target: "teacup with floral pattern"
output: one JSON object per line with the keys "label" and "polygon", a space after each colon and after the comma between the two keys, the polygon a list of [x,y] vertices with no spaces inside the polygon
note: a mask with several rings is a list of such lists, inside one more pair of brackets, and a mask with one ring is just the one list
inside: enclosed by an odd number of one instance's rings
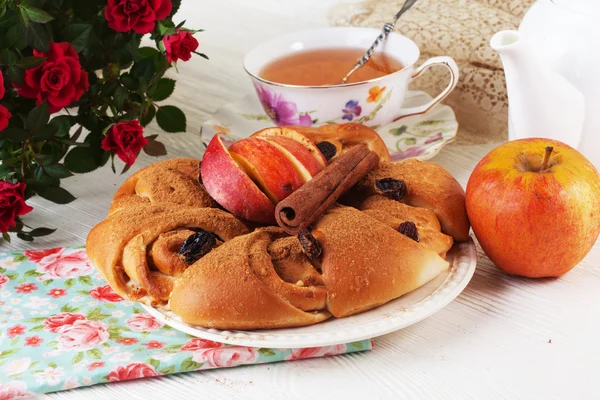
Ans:
{"label": "teacup with floral pattern", "polygon": [[[367,49],[381,31],[376,29],[364,28],[324,28],[292,33],[278,37],[260,45],[249,52],[244,59],[244,67],[252,79],[258,97],[267,115],[278,126],[292,125],[313,126],[336,123],[357,122],[376,128],[407,116],[425,113],[442,100],[456,87],[459,75],[458,67],[451,57],[444,56],[434,57],[426,61],[418,67],[415,66],[420,54],[417,45],[405,36],[392,32],[376,51],[383,51],[400,61],[405,68],[385,76],[360,82],[327,86],[302,86],[277,83],[263,79],[260,75],[261,70],[269,63],[279,58],[301,51],[344,47]],[[432,65],[444,65],[450,72],[450,81],[447,87],[437,96],[427,103],[416,107],[402,108],[409,83]]]}

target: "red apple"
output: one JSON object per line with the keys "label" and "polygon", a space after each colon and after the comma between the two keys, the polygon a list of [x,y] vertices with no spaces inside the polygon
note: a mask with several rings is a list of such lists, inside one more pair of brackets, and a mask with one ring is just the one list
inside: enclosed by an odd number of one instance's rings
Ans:
{"label": "red apple", "polygon": [[229,151],[232,157],[268,197],[275,204],[287,197],[304,183],[300,175],[290,160],[280,151],[275,146],[264,140],[250,137],[236,142],[229,147]]}
{"label": "red apple", "polygon": [[267,128],[253,134],[252,136],[265,137],[285,137],[291,139],[305,147],[321,167],[324,168],[327,166],[327,161],[320,151],[316,146],[314,142],[301,133],[293,129],[282,127],[276,127],[272,128]]}
{"label": "red apple", "polygon": [[222,206],[236,216],[248,220],[261,223],[275,223],[274,213],[275,207],[273,202],[263,193],[246,173],[233,159],[218,134],[213,137],[206,150],[201,165],[201,175],[204,186],[210,196]]}
{"label": "red apple", "polygon": [[529,277],[553,277],[562,275],[577,265],[590,250],[600,234],[600,176],[592,164],[576,150],[563,143],[553,140],[536,138],[511,141],[498,147],[485,156],[475,168],[468,182],[466,193],[466,203],[468,216],[482,249],[497,266],[507,273]]}
{"label": "red apple", "polygon": [[269,136],[265,137],[257,137],[267,141],[274,146],[283,154],[288,158],[302,177],[303,181],[306,182],[323,170],[323,168],[317,160],[303,145],[296,141],[287,137],[281,136]]}

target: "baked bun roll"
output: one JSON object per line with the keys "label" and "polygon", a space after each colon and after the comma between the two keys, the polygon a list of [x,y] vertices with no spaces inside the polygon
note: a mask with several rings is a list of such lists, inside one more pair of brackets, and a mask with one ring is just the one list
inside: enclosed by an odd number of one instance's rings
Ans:
{"label": "baked bun roll", "polygon": [[[313,324],[327,319],[331,315],[325,310],[327,292],[319,275],[302,253],[295,237],[281,238],[282,234],[276,229],[259,229],[249,234],[235,238],[209,253],[188,269],[175,282],[169,304],[172,311],[186,323],[220,329],[260,329],[301,326]],[[279,240],[290,242],[277,245]],[[285,270],[281,277],[277,270]]]}
{"label": "baked bun roll", "polygon": [[441,225],[434,213],[429,209],[413,207],[381,195],[375,195],[369,197],[361,203],[357,208],[370,216],[387,225],[397,230],[399,230],[402,223],[411,222],[415,224],[417,229],[417,235],[419,243],[429,249],[434,251],[444,259],[453,244],[453,237],[441,233]]}
{"label": "baked bun roll", "polygon": [[321,264],[323,280],[327,289],[327,309],[336,317],[344,317],[374,308],[401,296],[425,284],[449,268],[449,263],[433,251],[364,213],[351,207],[339,206],[330,210],[317,222],[312,231],[322,250]]}
{"label": "baked bun roll", "polygon": [[217,207],[217,203],[211,198],[201,184],[199,178],[199,171],[200,161],[189,158],[176,158],[155,163],[135,173],[125,181],[117,191],[109,210],[109,214],[124,208],[142,204],[158,204],[181,205],[193,207]]}
{"label": "baked bun roll", "polygon": [[466,211],[465,198],[465,191],[452,175],[442,167],[434,163],[412,159],[398,162],[381,162],[380,167],[369,174],[358,184],[356,192],[352,194],[359,202],[376,193],[375,184],[378,179],[391,178],[404,181],[407,189],[401,201],[411,206],[428,209],[434,212],[440,222],[442,232],[453,237],[456,241],[468,241],[470,226]]}
{"label": "baked bun roll", "polygon": [[336,157],[346,152],[352,147],[356,145],[363,144],[367,146],[370,150],[375,152],[379,155],[381,160],[386,161],[390,160],[389,150],[377,132],[370,128],[364,125],[356,123],[347,123],[343,124],[331,124],[322,126],[317,128],[297,126],[289,127],[303,134],[315,143],[325,142],[329,142],[336,147]]}
{"label": "baked bun roll", "polygon": [[115,291],[122,297],[151,305],[165,305],[173,287],[173,279],[183,273],[188,266],[178,253],[186,239],[198,232],[204,232],[214,236],[214,246],[240,235],[248,233],[248,228],[232,215],[217,209],[141,204],[135,204],[114,212],[104,221],[94,227],[88,235],[86,247],[89,258]]}

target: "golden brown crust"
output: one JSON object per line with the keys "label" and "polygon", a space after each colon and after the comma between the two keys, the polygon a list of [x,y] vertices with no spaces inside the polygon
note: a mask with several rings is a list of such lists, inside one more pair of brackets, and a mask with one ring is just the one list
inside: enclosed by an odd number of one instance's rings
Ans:
{"label": "golden brown crust", "polygon": [[381,222],[397,230],[401,223],[409,221],[415,223],[418,231],[419,243],[429,249],[434,251],[444,259],[453,244],[453,238],[442,233],[439,221],[433,212],[427,209],[414,207],[408,205],[380,195],[368,196],[357,208]]}
{"label": "golden brown crust", "polygon": [[386,145],[376,131],[364,125],[356,123],[346,123],[344,124],[335,124],[325,125],[317,128],[297,126],[289,127],[303,134],[317,144],[324,141],[327,141],[335,145],[337,150],[336,157],[346,152],[354,146],[361,144],[366,144],[370,151],[375,151],[383,162],[390,160],[390,155]]}
{"label": "golden brown crust", "polygon": [[252,233],[235,238],[204,257],[187,270],[176,280],[169,304],[172,310],[187,323],[221,329],[261,329],[310,325],[322,321],[331,315],[326,311],[306,312],[289,300],[293,285],[285,282],[275,273],[268,250],[273,239],[270,233],[264,230],[258,230]]}
{"label": "golden brown crust", "polygon": [[136,205],[151,204],[174,204],[195,207],[217,207],[216,203],[208,194],[199,182],[199,171],[200,161],[189,158],[175,158],[153,164],[135,173],[125,181],[121,187],[117,190],[108,214]]}
{"label": "golden brown crust", "polygon": [[328,290],[327,305],[330,312],[337,317],[343,317],[371,309],[388,302],[423,285],[448,268],[449,264],[435,253],[364,213],[350,207],[339,206],[329,211],[315,226],[312,231],[322,248],[322,269],[324,282]]}
{"label": "golden brown crust", "polygon": [[431,162],[420,161],[415,159],[409,159],[399,162],[380,162],[380,168],[372,172],[357,186],[358,192],[354,193],[355,199],[363,199],[376,193],[374,189],[375,180],[386,178],[392,178],[403,180],[407,187],[407,192],[401,201],[414,207],[426,208],[434,212],[440,223],[443,232],[451,236],[458,241],[468,241],[470,226],[466,211],[465,198],[465,192],[461,185],[443,167]]}
{"label": "golden brown crust", "polygon": [[[117,293],[123,297],[149,304],[162,304],[167,301],[172,285],[172,276],[156,268],[153,264],[150,250],[155,242],[166,233],[183,229],[202,229],[215,234],[225,241],[248,232],[247,227],[232,215],[217,209],[207,208],[173,207],[147,205],[141,204],[132,206],[113,213],[104,221],[94,227],[88,236],[86,245],[88,254],[92,262]],[[173,273],[175,277],[179,271],[175,268]]]}

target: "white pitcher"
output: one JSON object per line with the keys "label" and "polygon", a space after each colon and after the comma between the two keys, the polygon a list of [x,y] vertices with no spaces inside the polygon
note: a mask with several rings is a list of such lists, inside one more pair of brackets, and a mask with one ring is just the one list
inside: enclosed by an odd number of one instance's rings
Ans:
{"label": "white pitcher", "polygon": [[491,46],[499,52],[505,69],[509,101],[509,139],[528,137],[545,137],[560,140],[578,149],[600,169],[600,0],[539,0],[527,11],[518,31],[501,31],[491,39]]}

